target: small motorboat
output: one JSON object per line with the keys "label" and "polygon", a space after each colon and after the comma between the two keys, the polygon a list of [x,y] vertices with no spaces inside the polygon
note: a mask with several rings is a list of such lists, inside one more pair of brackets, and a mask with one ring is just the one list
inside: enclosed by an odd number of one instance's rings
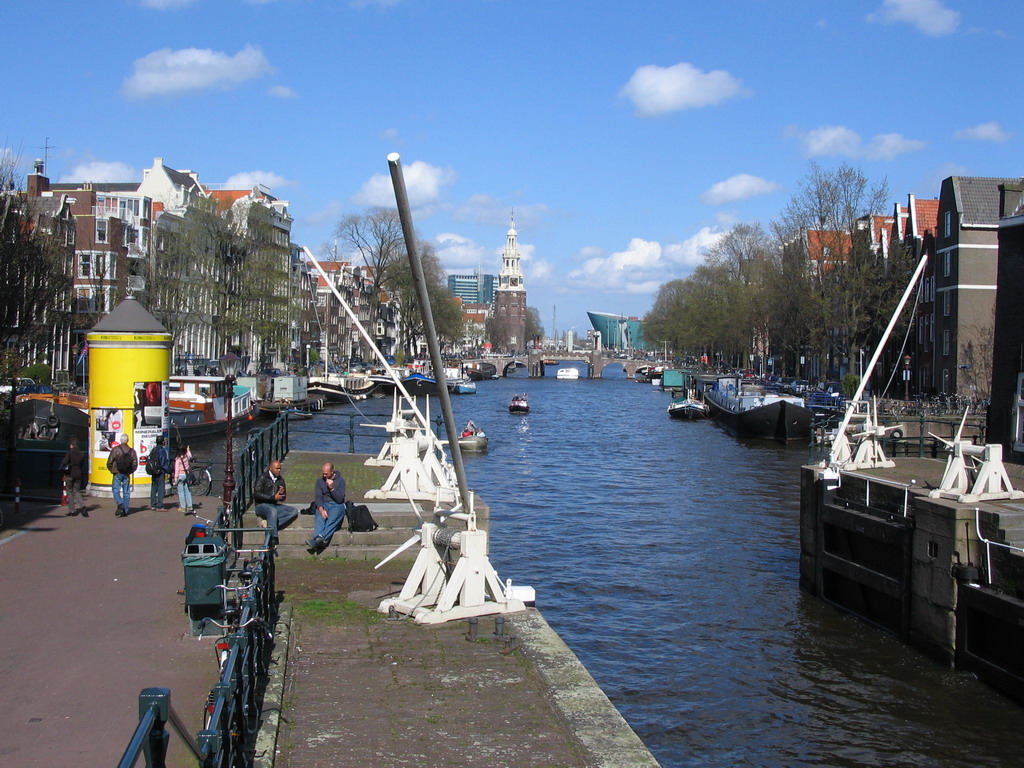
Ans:
{"label": "small motorboat", "polygon": [[281,412],[286,413],[289,420],[307,420],[313,418],[313,414],[309,411],[298,408],[287,408]]}
{"label": "small motorboat", "polygon": [[683,420],[697,420],[706,419],[709,415],[708,407],[704,402],[690,397],[680,397],[674,399],[667,407],[668,414],[671,418]]}
{"label": "small motorboat", "polygon": [[448,382],[449,390],[452,394],[476,394],[476,382],[471,380],[465,379],[467,380],[459,380],[452,382]]}
{"label": "small motorboat", "polygon": [[579,379],[580,375],[579,369],[574,367],[568,367],[564,368],[558,368],[556,375],[556,379],[571,380]]}
{"label": "small motorboat", "polygon": [[473,452],[481,452],[487,450],[488,439],[483,430],[478,427],[470,420],[458,438],[458,442],[462,451]]}
{"label": "small motorboat", "polygon": [[510,413],[529,413],[529,405],[527,395],[528,394],[525,393],[521,394],[514,394],[508,409]]}

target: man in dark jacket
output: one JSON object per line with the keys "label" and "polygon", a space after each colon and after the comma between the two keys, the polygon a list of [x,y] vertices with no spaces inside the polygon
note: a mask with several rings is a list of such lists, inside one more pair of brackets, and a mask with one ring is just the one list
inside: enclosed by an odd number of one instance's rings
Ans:
{"label": "man in dark jacket", "polygon": [[341,474],[336,471],[332,463],[325,463],[322,467],[322,475],[317,480],[315,487],[314,537],[306,541],[307,551],[311,554],[319,554],[327,548],[333,535],[344,519],[346,510],[345,502],[346,484]]}
{"label": "man in dark jacket", "polygon": [[164,505],[165,489],[165,479],[171,468],[168,453],[165,446],[165,438],[161,435],[156,438],[156,444],[147,459],[147,471],[151,478],[150,503],[151,508],[155,510],[162,510]]}
{"label": "man in dark jacket", "polygon": [[108,470],[113,474],[112,493],[116,506],[115,516],[120,517],[127,516],[130,504],[131,478],[138,467],[138,457],[136,452],[129,444],[127,434],[121,434],[119,443],[112,448],[107,463]]}
{"label": "man in dark jacket", "polygon": [[261,518],[267,520],[267,527],[271,537],[271,546],[277,546],[279,531],[285,528],[296,519],[298,512],[296,508],[284,504],[287,494],[285,481],[282,475],[282,466],[280,460],[272,460],[267,471],[260,475],[254,486],[255,513]]}

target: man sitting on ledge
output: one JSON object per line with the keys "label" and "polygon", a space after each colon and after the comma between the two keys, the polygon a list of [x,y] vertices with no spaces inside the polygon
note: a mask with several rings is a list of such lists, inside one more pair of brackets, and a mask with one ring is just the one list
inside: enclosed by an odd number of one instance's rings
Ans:
{"label": "man sitting on ledge", "polygon": [[328,547],[333,535],[344,519],[346,511],[345,499],[346,487],[345,480],[332,463],[325,463],[322,467],[322,474],[315,484],[315,494],[314,537],[306,542],[308,553],[318,555]]}
{"label": "man sitting on ledge", "polygon": [[277,546],[279,532],[284,529],[296,519],[298,512],[296,508],[284,504],[287,495],[285,481],[282,475],[282,466],[280,460],[272,460],[269,465],[267,472],[260,475],[253,488],[254,499],[256,503],[255,512],[257,516],[267,521],[267,527],[271,537],[271,546]]}

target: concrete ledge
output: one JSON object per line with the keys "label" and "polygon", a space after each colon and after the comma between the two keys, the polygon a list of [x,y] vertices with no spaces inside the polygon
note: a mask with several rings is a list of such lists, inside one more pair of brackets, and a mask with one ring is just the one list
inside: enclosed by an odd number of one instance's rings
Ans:
{"label": "concrete ledge", "polygon": [[269,662],[268,679],[263,698],[261,714],[262,723],[255,742],[254,768],[271,768],[275,765],[278,736],[284,699],[284,693],[291,636],[292,607],[288,602],[280,605],[278,620],[274,630],[274,645]]}
{"label": "concrete ledge", "polygon": [[509,615],[508,620],[528,659],[534,663],[549,691],[555,706],[575,733],[588,754],[588,764],[600,768],[629,768],[658,767],[658,763],[572,651],[537,610],[531,609],[523,613]]}

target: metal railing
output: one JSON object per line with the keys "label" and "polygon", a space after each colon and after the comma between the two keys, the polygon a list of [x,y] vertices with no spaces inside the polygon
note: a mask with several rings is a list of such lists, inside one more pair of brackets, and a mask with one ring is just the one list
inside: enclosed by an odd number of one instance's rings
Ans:
{"label": "metal railing", "polygon": [[[282,414],[272,424],[249,435],[239,461],[236,491],[230,509],[220,508],[209,533],[231,542],[233,556],[247,555],[241,567],[229,568],[225,592],[237,593],[232,631],[220,638],[229,648],[218,679],[205,703],[206,726],[191,739],[171,706],[169,689],[146,688],[139,695],[140,720],[117,768],[129,768],[144,756],[146,768],[165,768],[170,725],[203,768],[230,768],[252,765],[255,741],[261,723],[260,704],[267,677],[273,627],[276,620],[274,552],[268,530],[242,528],[242,515],[252,500],[255,481],[273,458],[282,458],[289,452],[287,415]],[[241,549],[245,532],[264,535],[262,545],[248,550]]]}
{"label": "metal railing", "polygon": [[[219,640],[229,648],[217,682],[212,688],[204,706],[205,727],[192,739],[171,707],[169,689],[146,688],[139,695],[140,720],[117,768],[129,768],[144,756],[146,768],[165,768],[170,726],[203,768],[231,768],[252,765],[256,737],[261,724],[261,700],[267,677],[272,639],[272,628],[276,620],[274,555],[268,532],[256,529],[266,536],[262,546],[247,552],[252,555],[241,569],[230,569],[228,580],[239,579],[241,586],[223,585],[238,594],[232,624],[235,628]],[[253,529],[221,528],[215,524],[210,533],[224,536]],[[218,522],[225,512],[221,507]]]}
{"label": "metal railing", "polygon": [[228,511],[228,519],[232,532],[232,544],[236,547],[241,546],[242,532],[241,524],[244,512],[253,501],[253,491],[256,480],[267,468],[271,460],[284,458],[289,450],[289,433],[287,412],[281,414],[268,426],[249,433],[246,444],[241,452],[235,474],[236,486],[232,502]]}

